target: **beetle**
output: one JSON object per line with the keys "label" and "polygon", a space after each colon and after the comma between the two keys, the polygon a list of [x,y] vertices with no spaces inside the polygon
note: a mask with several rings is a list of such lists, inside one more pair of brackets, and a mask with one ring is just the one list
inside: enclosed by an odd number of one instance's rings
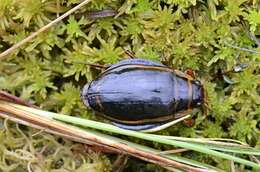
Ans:
{"label": "beetle", "polygon": [[170,68],[160,63],[140,58],[133,58],[131,59],[126,59],[110,66],[95,79],[89,83],[85,85],[81,93],[81,97],[85,105],[89,107],[99,114],[100,114],[117,126],[124,129],[139,131],[157,131],[169,126],[172,122],[190,114],[192,109],[201,106],[205,102],[204,90],[203,86],[199,80],[195,80],[192,76],[175,69]]}

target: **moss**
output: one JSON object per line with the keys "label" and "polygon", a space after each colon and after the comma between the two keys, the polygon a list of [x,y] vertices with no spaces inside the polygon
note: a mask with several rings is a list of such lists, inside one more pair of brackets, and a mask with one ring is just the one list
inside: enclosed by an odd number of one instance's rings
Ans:
{"label": "moss", "polygon": [[4,125],[1,127],[0,134],[1,143],[0,144],[0,171],[9,172],[20,171],[18,172],[33,171],[51,171],[55,172],[71,170],[69,171],[91,171],[95,172],[106,171],[110,171],[110,167],[111,167],[109,159],[100,154],[92,153],[88,153],[87,148],[83,145],[72,142],[49,134],[43,133],[31,128],[27,128],[23,126],[16,124],[11,123],[6,120]]}
{"label": "moss", "polygon": [[[210,0],[206,1],[186,0],[160,0],[152,1],[146,0],[104,1],[92,2],[78,11],[76,15],[72,15],[17,50],[10,56],[0,63],[0,88],[5,89],[46,109],[63,113],[80,115],[86,118],[96,118],[92,111],[86,109],[80,100],[80,89],[100,72],[83,64],[90,63],[111,64],[125,58],[124,49],[132,50],[139,57],[161,61],[170,66],[184,71],[188,68],[194,69],[197,78],[203,81],[207,91],[209,111],[208,116],[203,116],[200,111],[194,111],[194,116],[196,120],[195,126],[189,128],[181,124],[161,132],[162,134],[196,137],[221,137],[239,139],[260,148],[259,80],[259,53],[251,53],[235,47],[241,47],[259,52],[260,22],[259,2],[246,0]],[[36,137],[27,137],[36,131],[32,129],[26,129],[27,139],[17,129],[15,125],[11,124],[6,128],[1,129],[1,137],[7,137],[6,141],[0,143],[0,169],[4,171],[13,171],[18,168],[26,170],[29,161],[33,169],[54,168],[61,169],[67,167],[77,169],[88,169],[92,162],[87,154],[80,155],[76,163],[75,155],[69,147],[80,145],[64,140],[64,144],[57,142],[58,138],[45,134],[41,134]],[[0,0],[0,52],[4,50],[31,34],[66,10],[71,8],[80,2],[76,0],[61,1],[49,0],[18,0]],[[112,8],[118,11],[118,15],[114,17],[91,19],[83,17],[86,12]],[[239,73],[229,72],[224,75],[235,83],[225,81],[222,74],[241,64],[249,66]],[[210,157],[197,156],[194,153],[193,159],[206,159],[217,166],[221,166],[221,161],[215,160]],[[98,162],[105,163],[104,167],[108,168],[107,158],[103,159],[97,156]],[[150,170],[152,166],[141,166],[140,171]],[[47,156],[39,152],[46,146],[47,146]],[[43,158],[43,165],[37,164],[38,158]],[[56,148],[61,149],[55,157],[53,152]],[[26,159],[21,161],[21,155],[26,155]],[[161,148],[161,144],[153,146]]]}

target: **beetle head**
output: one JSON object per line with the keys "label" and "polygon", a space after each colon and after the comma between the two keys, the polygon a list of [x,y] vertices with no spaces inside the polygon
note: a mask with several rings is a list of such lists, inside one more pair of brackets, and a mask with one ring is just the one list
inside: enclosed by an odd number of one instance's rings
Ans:
{"label": "beetle head", "polygon": [[201,106],[203,103],[204,95],[203,91],[204,92],[203,86],[202,85],[200,81],[198,80],[194,80],[192,84],[192,106],[195,107]]}
{"label": "beetle head", "polygon": [[195,102],[195,106],[201,106],[202,108],[203,114],[205,114],[205,116],[208,112],[209,106],[208,108],[207,93],[205,89],[203,84],[198,80],[194,80],[193,87],[193,101]]}
{"label": "beetle head", "polygon": [[90,107],[88,100],[87,96],[88,98],[88,92],[89,84],[86,84],[83,88],[81,92],[81,99],[83,102],[85,106]]}

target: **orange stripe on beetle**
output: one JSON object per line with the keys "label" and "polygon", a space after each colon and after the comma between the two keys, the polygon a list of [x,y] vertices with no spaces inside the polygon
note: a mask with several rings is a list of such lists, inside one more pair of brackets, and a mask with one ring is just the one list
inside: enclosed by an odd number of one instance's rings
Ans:
{"label": "orange stripe on beetle", "polygon": [[169,121],[173,119],[177,119],[187,115],[191,113],[193,111],[189,109],[186,110],[182,111],[181,111],[177,113],[166,115],[168,116],[158,117],[159,118],[145,119],[132,121],[117,119],[103,114],[104,117],[110,120],[121,123],[126,124],[134,124],[136,125],[146,123],[151,123],[158,122],[156,123],[162,122]]}
{"label": "orange stripe on beetle", "polygon": [[109,74],[111,70],[115,69],[116,68],[118,69],[116,70],[129,69],[136,69],[153,70],[157,70],[162,71],[175,73],[178,76],[182,78],[185,78],[190,80],[194,80],[191,76],[184,73],[178,70],[167,67],[159,66],[150,66],[138,64],[139,65],[135,64],[126,64],[128,65],[123,65],[115,67],[105,71],[101,74],[101,76],[107,74]]}

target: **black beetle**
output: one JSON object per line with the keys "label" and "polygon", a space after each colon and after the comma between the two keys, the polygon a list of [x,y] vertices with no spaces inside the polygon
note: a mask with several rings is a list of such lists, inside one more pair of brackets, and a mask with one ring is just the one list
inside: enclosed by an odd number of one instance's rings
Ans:
{"label": "black beetle", "polygon": [[137,59],[131,59],[123,60],[109,67],[94,80],[84,86],[81,95],[84,104],[113,122],[113,124],[121,128],[132,130],[141,131],[147,130],[154,131],[162,129],[162,126],[174,120],[178,119],[191,113],[191,109],[202,105],[204,101],[204,89],[200,82],[189,75],[168,67],[159,63],[148,60],[136,58]]}

